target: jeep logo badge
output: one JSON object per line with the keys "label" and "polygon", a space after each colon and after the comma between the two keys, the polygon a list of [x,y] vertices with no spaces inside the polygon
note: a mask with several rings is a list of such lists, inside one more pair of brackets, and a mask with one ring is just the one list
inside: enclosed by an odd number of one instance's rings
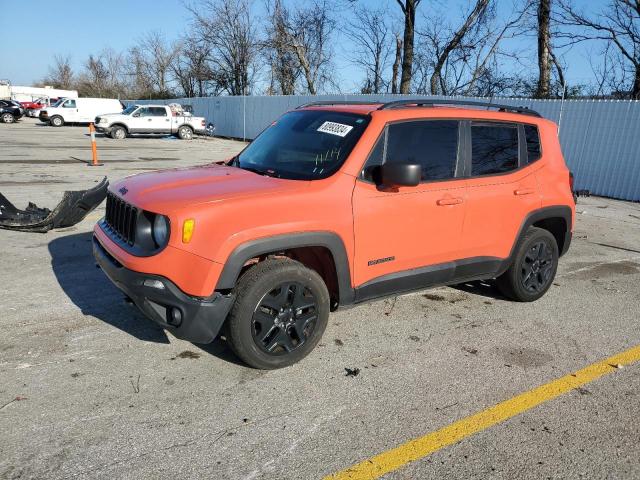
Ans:
{"label": "jeep logo badge", "polygon": [[120,188],[119,191],[122,195],[125,195],[128,191],[128,189],[124,186]]}

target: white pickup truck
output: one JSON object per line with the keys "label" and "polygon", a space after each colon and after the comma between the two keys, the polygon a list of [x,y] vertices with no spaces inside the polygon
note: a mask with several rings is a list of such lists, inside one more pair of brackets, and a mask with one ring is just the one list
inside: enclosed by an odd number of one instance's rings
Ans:
{"label": "white pickup truck", "polygon": [[97,131],[109,135],[114,139],[123,139],[132,134],[172,134],[182,139],[191,139],[195,133],[204,133],[206,120],[202,117],[195,117],[175,106],[155,105],[131,105],[120,113],[98,115],[95,119],[95,127]]}

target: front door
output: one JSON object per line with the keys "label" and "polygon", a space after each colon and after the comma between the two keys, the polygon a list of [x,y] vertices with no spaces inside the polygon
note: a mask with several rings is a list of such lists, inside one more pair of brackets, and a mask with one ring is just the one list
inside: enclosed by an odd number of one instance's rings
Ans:
{"label": "front door", "polygon": [[[442,283],[455,271],[451,262],[459,258],[460,240],[466,204],[466,182],[462,177],[459,147],[460,123],[454,120],[411,120],[388,125],[373,150],[354,189],[353,198],[354,231],[355,235],[354,282],[358,289],[357,300],[383,295],[388,291],[409,290],[433,283]],[[382,188],[374,183],[376,168],[383,164],[391,162],[421,164],[423,182],[415,187],[400,187],[394,191]]]}
{"label": "front door", "polygon": [[79,122],[80,120],[78,112],[77,100],[73,99],[68,99],[60,106],[64,109],[63,112],[63,118],[66,123]]}

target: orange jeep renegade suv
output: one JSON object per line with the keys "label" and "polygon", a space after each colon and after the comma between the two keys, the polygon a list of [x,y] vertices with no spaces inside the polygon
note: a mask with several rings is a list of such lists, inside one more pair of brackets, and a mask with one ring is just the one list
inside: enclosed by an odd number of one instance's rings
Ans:
{"label": "orange jeep renegade suv", "polygon": [[148,317],[181,339],[208,344],[222,331],[234,352],[252,367],[272,369],[298,362],[316,346],[327,324],[329,313],[335,309],[409,291],[479,279],[494,279],[502,293],[513,300],[530,302],[541,297],[552,284],[560,256],[569,248],[575,212],[571,175],[562,157],[556,125],[531,110],[500,105],[456,101],[406,100],[387,103],[313,103],[284,114],[228,163],[137,174],[110,186],[105,217],[94,228],[94,255],[103,271]]}

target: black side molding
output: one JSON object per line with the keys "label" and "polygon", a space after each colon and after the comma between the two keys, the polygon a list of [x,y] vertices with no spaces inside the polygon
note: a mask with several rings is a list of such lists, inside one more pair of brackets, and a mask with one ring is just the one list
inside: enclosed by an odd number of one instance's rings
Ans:
{"label": "black side molding", "polygon": [[345,246],[342,240],[335,232],[302,232],[257,239],[238,246],[231,254],[225,263],[223,270],[216,286],[216,290],[230,289],[234,287],[242,269],[246,262],[252,258],[265,254],[294,248],[309,247],[325,247],[332,253],[337,275],[339,292],[339,304],[344,305],[353,303],[354,297],[354,291],[351,284],[350,268]]}
{"label": "black side molding", "polygon": [[391,295],[407,293],[412,291],[435,287],[460,283],[473,280],[491,278],[502,268],[507,261],[493,257],[476,257],[443,263],[385,275],[376,278],[356,288],[356,294],[355,303],[367,302],[374,299]]}

